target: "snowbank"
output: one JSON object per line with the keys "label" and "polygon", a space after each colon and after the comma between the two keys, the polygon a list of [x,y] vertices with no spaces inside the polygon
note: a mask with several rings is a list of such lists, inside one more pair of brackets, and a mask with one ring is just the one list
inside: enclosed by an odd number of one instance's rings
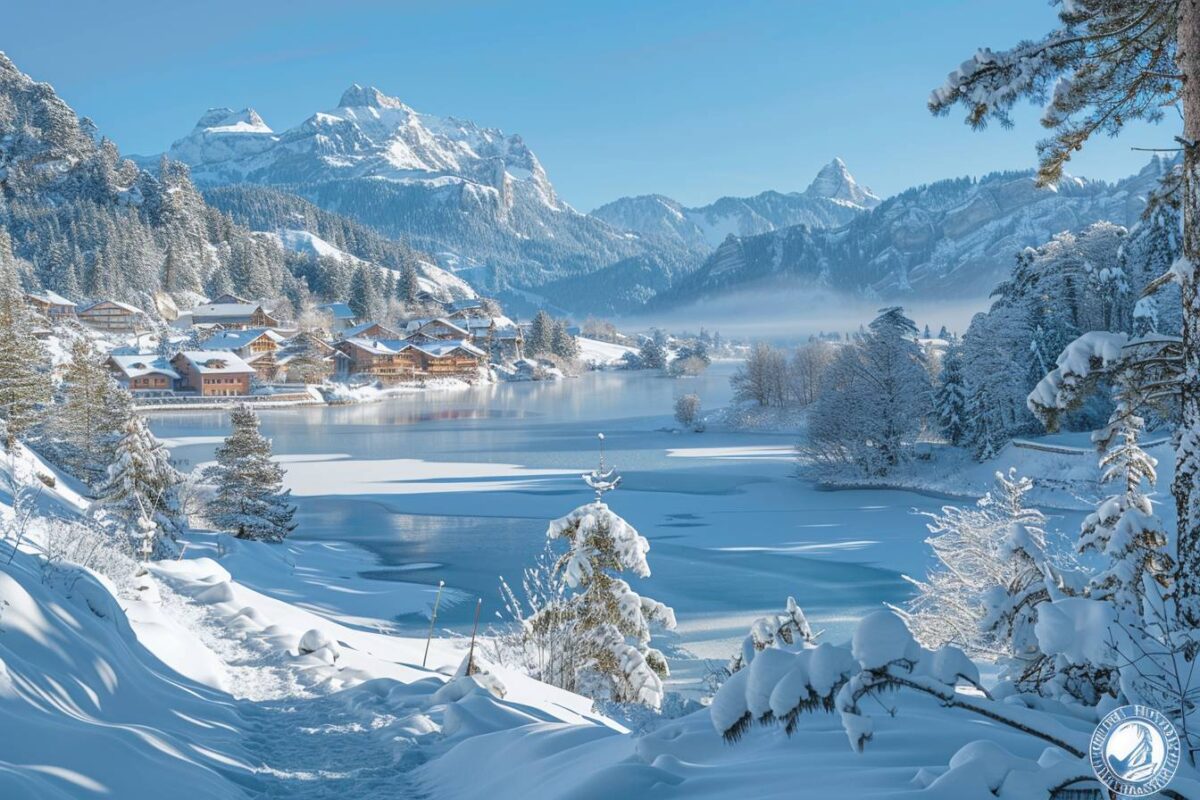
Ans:
{"label": "snowbank", "polygon": [[592,369],[617,366],[628,353],[636,353],[637,349],[633,347],[601,341],[584,337],[577,337],[576,340],[579,346],[579,359],[583,364]]}

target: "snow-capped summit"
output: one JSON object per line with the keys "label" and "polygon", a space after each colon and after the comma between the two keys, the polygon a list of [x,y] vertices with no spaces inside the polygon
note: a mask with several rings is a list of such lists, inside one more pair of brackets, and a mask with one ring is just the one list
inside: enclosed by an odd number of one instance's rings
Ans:
{"label": "snow-capped summit", "polygon": [[441,203],[456,186],[467,208],[481,207],[502,218],[515,203],[524,201],[559,210],[563,208],[536,157],[518,136],[507,136],[497,129],[479,127],[471,123],[421,114],[376,88],[354,84],[343,93],[336,108],[316,113],[295,127],[277,134],[251,109],[235,112],[227,108],[209,109],[188,136],[173,143],[168,155],[189,164],[197,184],[208,185],[244,181],[278,185],[313,184],[324,180],[371,179],[410,185],[421,184],[438,193]]}
{"label": "snow-capped summit", "polygon": [[458,270],[471,269],[470,278],[503,289],[533,290],[560,278],[589,273],[615,263],[653,255],[653,263],[678,263],[685,255],[677,246],[649,243],[571,208],[559,198],[538,158],[520,136],[457,118],[423,114],[375,87],[356,83],[343,92],[337,106],[316,112],[296,126],[275,133],[253,110],[214,109],[206,112],[191,133],[173,143],[167,155],[190,165],[192,180],[202,187],[246,183],[271,186],[303,196],[317,205],[357,219],[391,237],[407,239],[415,247],[435,254],[443,265]]}
{"label": "snow-capped summit", "polygon": [[253,108],[245,108],[240,111],[224,108],[210,108],[198,121],[193,130],[193,134],[200,132],[239,133],[265,133],[269,134],[273,132],[260,115]]}
{"label": "snow-capped summit", "polygon": [[[173,143],[170,153],[172,158],[190,164],[204,164],[223,165],[235,160],[254,156],[273,146],[277,138],[272,130],[258,113],[249,107],[237,112],[227,107],[209,108],[199,119],[189,135]],[[143,158],[144,166],[153,166]]]}
{"label": "snow-capped summit", "polygon": [[718,247],[729,236],[751,236],[795,225],[804,225],[811,228],[834,228],[847,224],[857,215],[878,205],[880,199],[855,181],[840,158],[836,158],[823,168],[804,192],[766,191],[751,197],[722,197],[706,206],[687,208],[671,198],[655,195],[621,198],[596,209],[591,213],[617,227],[644,235],[676,240],[702,252]]}
{"label": "snow-capped summit", "polygon": [[805,191],[806,196],[823,198],[868,209],[879,205],[881,199],[872,193],[870,189],[859,185],[850,172],[841,158],[836,157],[821,169]]}
{"label": "snow-capped summit", "polygon": [[397,98],[388,96],[374,86],[366,87],[356,83],[350,86],[342,95],[338,104],[339,108],[362,107],[389,108],[405,108],[404,104]]}

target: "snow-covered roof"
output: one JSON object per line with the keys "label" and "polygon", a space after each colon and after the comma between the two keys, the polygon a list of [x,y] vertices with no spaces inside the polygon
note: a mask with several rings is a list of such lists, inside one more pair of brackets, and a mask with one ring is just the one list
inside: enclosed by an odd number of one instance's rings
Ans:
{"label": "snow-covered roof", "polygon": [[368,337],[350,337],[343,340],[345,342],[372,353],[382,355],[388,355],[397,354],[413,347],[412,343],[402,338],[388,339],[380,339]]}
{"label": "snow-covered roof", "polygon": [[410,349],[414,349],[433,357],[444,357],[459,350],[481,358],[487,354],[465,340],[439,340],[417,343],[404,339],[377,339],[365,337],[346,338],[344,341],[374,354],[385,355],[398,354]]}
{"label": "snow-covered roof", "polygon": [[441,324],[463,334],[465,336],[469,336],[470,332],[465,328],[455,322],[440,317],[438,318],[413,320],[407,323],[406,327],[406,331],[410,333],[417,331],[427,326],[435,324]]}
{"label": "snow-covered roof", "polygon": [[435,357],[444,357],[456,351],[460,350],[474,356],[481,357],[486,355],[483,351],[466,341],[443,340],[409,345],[412,347],[428,355]]}
{"label": "snow-covered roof", "polygon": [[374,321],[368,321],[346,329],[342,332],[343,338],[354,338],[359,336],[370,328],[377,326],[386,332],[396,335],[390,338],[400,338],[398,333],[389,327]]}
{"label": "snow-covered roof", "polygon": [[506,333],[510,336],[515,336],[519,330],[517,324],[509,317],[502,315],[494,317],[472,317],[458,320],[458,324],[465,327],[473,333],[495,326],[494,333],[499,336]]}
{"label": "snow-covered roof", "polygon": [[143,313],[142,310],[132,305],[113,300],[98,300],[81,309],[79,313],[83,314],[94,308],[103,304],[107,304],[132,313],[137,314]]}
{"label": "snow-covered roof", "polygon": [[200,344],[199,348],[206,351],[229,350],[237,350],[248,346],[259,339],[265,337],[277,343],[284,341],[284,337],[269,328],[250,328],[244,330],[219,332]]}
{"label": "snow-covered roof", "polygon": [[352,319],[356,317],[356,315],[347,303],[340,302],[335,302],[317,306],[318,310],[326,311],[330,313],[335,320]]}
{"label": "snow-covered roof", "polygon": [[26,293],[28,297],[50,305],[59,305],[73,307],[77,304],[50,290],[44,290],[42,291]]}
{"label": "snow-covered roof", "polygon": [[151,374],[162,374],[175,379],[180,377],[177,371],[165,360],[153,354],[123,354],[123,355],[110,355],[110,360],[127,378],[136,378]]}
{"label": "snow-covered roof", "polygon": [[253,368],[238,355],[230,351],[214,351],[200,350],[198,351],[183,351],[176,357],[182,357],[188,362],[191,368],[202,374],[239,374],[254,373]]}
{"label": "snow-covered roof", "polygon": [[464,299],[454,300],[449,303],[448,308],[452,311],[459,311],[477,308],[481,308],[483,304],[481,300],[473,298],[471,299]]}
{"label": "snow-covered roof", "polygon": [[251,303],[221,303],[198,306],[191,311],[191,315],[194,322],[210,320],[248,318],[262,308],[259,304]]}

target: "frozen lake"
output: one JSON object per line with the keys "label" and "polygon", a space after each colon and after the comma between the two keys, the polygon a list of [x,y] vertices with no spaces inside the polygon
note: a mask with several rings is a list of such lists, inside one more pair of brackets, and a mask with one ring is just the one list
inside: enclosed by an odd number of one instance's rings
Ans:
{"label": "frozen lake", "polygon": [[[579,475],[597,464],[597,431],[606,432],[608,459],[625,478],[621,488],[607,497],[608,504],[650,539],[652,577],[633,586],[675,607],[679,622],[678,635],[664,642],[679,684],[698,679],[705,659],[726,659],[756,616],[781,610],[788,594],[795,596],[816,627],[833,640],[844,638],[851,622],[867,611],[908,596],[900,572],[921,573],[927,560],[922,518],[913,510],[935,510],[945,501],[904,491],[820,491],[793,476],[792,435],[669,432],[673,399],[678,394],[696,391],[707,409],[727,404],[732,363],[717,363],[701,378],[676,381],[647,374],[598,372],[562,382],[502,384],[455,392],[417,394],[368,405],[263,410],[263,429],[284,461],[299,510],[297,538],[348,541],[372,551],[380,560],[369,576],[432,585],[444,578],[450,591],[438,623],[468,633],[476,595],[484,599],[484,621],[493,621],[500,604],[497,585],[500,574],[518,586],[521,571],[544,546],[546,522],[591,499]],[[214,445],[229,429],[224,412],[175,412],[151,415],[152,426],[186,468],[210,459]],[[402,628],[422,632],[428,618],[402,613],[395,615]]]}

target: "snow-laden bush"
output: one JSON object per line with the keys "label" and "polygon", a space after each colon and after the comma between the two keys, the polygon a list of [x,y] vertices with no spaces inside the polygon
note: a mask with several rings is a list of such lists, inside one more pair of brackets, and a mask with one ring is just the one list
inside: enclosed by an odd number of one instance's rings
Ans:
{"label": "snow-laden bush", "polygon": [[533,564],[523,570],[521,586],[523,601],[504,578],[500,578],[500,591],[505,610],[511,621],[509,625],[491,632],[488,643],[495,661],[523,672],[543,682],[569,690],[575,690],[575,664],[580,658],[580,641],[574,634],[574,618],[566,610],[566,585],[558,578],[555,567],[559,556],[548,542]]}
{"label": "snow-laden bush", "polygon": [[1007,474],[996,472],[994,485],[974,507],[944,506],[939,514],[928,513],[929,543],[937,562],[923,580],[908,578],[918,591],[902,612],[918,640],[929,648],[952,644],[977,657],[1010,658],[1014,656],[1013,628],[1022,626],[1014,616],[1032,617],[1035,604],[1046,597],[1043,572],[1050,565],[1046,556],[1045,516],[1038,510],[1026,507],[1024,499],[1034,484],[1011,470]]}
{"label": "snow-laden bush", "polygon": [[697,423],[701,409],[701,401],[698,395],[691,393],[679,396],[674,403],[674,417],[683,427],[692,427]]}
{"label": "snow-laden bush", "polygon": [[923,580],[908,578],[918,591],[904,609],[897,609],[923,646],[935,648],[953,644],[974,657],[998,663],[1004,691],[1027,693],[1090,705],[1115,692],[1112,668],[1065,655],[1058,645],[1045,646],[1035,631],[1040,616],[1050,601],[1087,592],[1088,579],[1076,562],[1065,554],[1049,551],[1043,513],[1025,506],[1024,499],[1033,483],[1012,471],[996,474],[994,487],[972,508],[944,507],[940,514],[929,514],[930,545],[938,562]]}
{"label": "snow-laden bush", "polygon": [[929,651],[916,642],[900,617],[889,611],[876,611],[861,620],[848,647],[827,644],[795,652],[766,649],[749,666],[732,676],[716,695],[709,711],[714,727],[728,742],[740,738],[755,721],[782,724],[790,735],[796,728],[800,715],[817,711],[838,714],[852,749],[862,752],[875,736],[874,708],[887,717],[904,713],[905,696],[911,694],[933,697],[944,707],[977,715],[983,720],[1044,742],[1048,747],[1037,761],[1016,758],[990,741],[965,742],[940,775],[922,769],[913,782],[922,788],[936,788],[944,793],[937,796],[975,796],[981,789],[993,796],[1024,800],[1055,797],[1055,792],[1094,777],[1087,759],[1087,734],[1079,730],[1077,720],[1061,721],[1053,713],[995,699],[981,686],[977,666],[960,650],[951,646]]}
{"label": "snow-laden bush", "polygon": [[749,632],[743,640],[740,650],[733,655],[724,669],[725,675],[732,675],[751,663],[757,654],[769,648],[784,649],[802,649],[815,646],[815,640],[818,634],[814,634],[804,614],[793,597],[788,596],[784,613],[760,617],[751,624]]}
{"label": "snow-laden bush", "polygon": [[921,648],[908,630],[903,620],[891,611],[881,610],[866,616],[857,627],[850,647],[825,644],[797,651],[766,649],[724,684],[712,702],[711,714],[714,727],[728,740],[738,739],[753,721],[780,721],[792,733],[800,714],[817,710],[839,713],[851,745],[860,751],[873,734],[873,724],[861,705],[863,698],[905,686],[938,697],[949,704],[956,704],[956,686],[963,684],[982,692],[977,668],[958,648],[948,647],[933,651]]}

